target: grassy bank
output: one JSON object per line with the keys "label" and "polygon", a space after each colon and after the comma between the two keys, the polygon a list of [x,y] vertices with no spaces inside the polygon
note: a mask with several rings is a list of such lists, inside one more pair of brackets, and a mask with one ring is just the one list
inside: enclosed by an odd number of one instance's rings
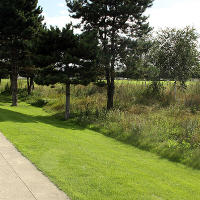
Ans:
{"label": "grassy bank", "polygon": [[[82,127],[86,127],[97,131],[121,141],[158,154],[173,161],[180,162],[192,167],[200,169],[200,123],[199,119],[200,103],[200,82],[187,82],[188,86],[186,90],[177,89],[176,99],[175,100],[173,82],[164,82],[160,85],[153,85],[148,81],[146,85],[144,81],[137,82],[135,81],[116,81],[115,106],[112,111],[107,112],[105,108],[106,102],[106,88],[100,88],[93,85],[72,87],[71,107],[73,120]],[[63,115],[65,100],[65,91],[63,85],[56,85],[52,87],[38,86],[37,85],[32,95],[28,97],[24,88],[26,82],[20,81],[20,99],[29,103],[35,106],[42,107],[46,111],[56,115],[62,119]]]}
{"label": "grassy bank", "polygon": [[200,197],[199,186],[200,172],[176,163],[170,162],[153,154],[122,143],[91,130],[77,125],[72,120],[67,122],[62,121],[56,118],[42,109],[31,106],[25,103],[20,103],[18,108],[12,108],[5,98],[1,96],[0,105],[0,129],[11,142],[58,186],[69,195],[72,200],[134,200],[138,199],[153,200],[157,199],[172,200],[180,199],[185,200],[191,199],[198,200]]}

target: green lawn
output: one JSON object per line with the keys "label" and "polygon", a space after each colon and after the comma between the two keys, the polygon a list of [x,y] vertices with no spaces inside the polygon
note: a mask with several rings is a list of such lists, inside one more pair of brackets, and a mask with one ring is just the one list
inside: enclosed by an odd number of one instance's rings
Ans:
{"label": "green lawn", "polygon": [[9,140],[30,160],[42,171],[73,200],[155,200],[200,200],[200,171],[188,168],[183,165],[175,163],[162,159],[155,155],[122,143],[91,130],[82,128],[70,122],[59,121],[42,110],[42,109],[30,106],[24,103],[20,103],[18,108],[11,107],[1,99],[0,106],[0,129]]}

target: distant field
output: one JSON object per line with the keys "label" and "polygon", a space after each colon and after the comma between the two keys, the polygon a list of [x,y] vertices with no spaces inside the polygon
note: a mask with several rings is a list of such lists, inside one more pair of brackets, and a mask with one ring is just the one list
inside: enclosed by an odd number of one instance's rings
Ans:
{"label": "distant field", "polygon": [[[2,79],[0,86],[0,92],[2,92],[5,88],[6,85],[10,86],[10,80],[8,79]],[[20,79],[19,78],[18,83],[19,88],[23,88],[26,87],[26,79]]]}
{"label": "distant field", "polygon": [[[121,83],[140,85],[146,85],[144,84],[148,85],[152,82],[150,81],[136,80],[115,80],[116,83]],[[164,85],[173,85],[174,83],[174,81],[162,81],[160,82]],[[187,81],[186,85],[187,83],[187,85],[194,84],[198,82],[197,80],[193,81]]]}
{"label": "distant field", "polygon": [[[146,85],[144,84],[148,85],[152,82],[151,81],[137,80],[130,80],[126,79],[128,80],[115,80],[115,83],[120,84],[129,84],[142,85]],[[23,85],[24,87],[26,83],[26,78],[21,78],[23,79],[19,79],[18,82],[19,86]],[[174,83],[174,81],[162,81],[160,82],[164,85],[173,85]],[[4,86],[5,84],[10,82],[10,80],[8,79],[2,79],[2,84],[0,84],[0,88]],[[198,80],[193,80],[195,81],[187,81],[187,85],[194,84],[198,83]]]}

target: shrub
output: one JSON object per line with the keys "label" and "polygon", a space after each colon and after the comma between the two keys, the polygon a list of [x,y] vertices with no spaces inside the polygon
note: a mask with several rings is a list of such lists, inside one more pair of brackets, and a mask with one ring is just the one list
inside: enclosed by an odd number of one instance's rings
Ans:
{"label": "shrub", "polygon": [[153,81],[149,86],[142,91],[140,92],[142,93],[137,94],[136,99],[136,103],[140,103],[146,105],[150,105],[156,103],[157,103],[163,99],[164,93],[165,88],[164,87],[162,83],[155,81]]}
{"label": "shrub", "polygon": [[45,107],[43,106],[47,105],[48,101],[44,99],[37,99],[36,101],[31,103],[31,105],[38,107]]}

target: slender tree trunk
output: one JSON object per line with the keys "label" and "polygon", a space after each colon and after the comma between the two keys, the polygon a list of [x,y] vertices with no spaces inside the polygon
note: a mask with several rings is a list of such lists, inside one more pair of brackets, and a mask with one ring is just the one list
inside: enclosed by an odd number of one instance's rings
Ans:
{"label": "slender tree trunk", "polygon": [[106,75],[107,83],[107,110],[109,110],[113,108],[114,104],[114,98],[115,86],[114,82],[115,78],[114,73],[114,63],[112,67],[111,65],[111,70],[107,69]]}
{"label": "slender tree trunk", "polygon": [[29,96],[34,88],[34,84],[33,77],[27,77],[27,91]]}
{"label": "slender tree trunk", "polygon": [[33,77],[30,77],[30,83],[31,91],[34,90],[34,82]]}
{"label": "slender tree trunk", "polygon": [[18,96],[17,98],[18,88],[18,71],[16,66],[13,66],[12,69],[11,82],[12,98],[12,106],[17,106]]}
{"label": "slender tree trunk", "polygon": [[175,80],[174,85],[174,98],[176,102],[176,98],[177,88],[177,82]]}
{"label": "slender tree trunk", "polygon": [[114,84],[112,83],[108,84],[107,85],[107,110],[109,110],[113,108],[114,104]]}
{"label": "slender tree trunk", "polygon": [[66,83],[66,100],[65,115],[65,120],[68,120],[70,116],[70,83]]}
{"label": "slender tree trunk", "polygon": [[2,78],[0,76],[0,85],[1,83]]}
{"label": "slender tree trunk", "polygon": [[31,93],[30,79],[31,78],[27,77],[27,90],[29,96]]}
{"label": "slender tree trunk", "polygon": [[110,65],[106,72],[107,82],[107,110],[109,110],[113,108],[114,106],[114,100],[115,84],[115,62],[116,58],[115,43],[116,31],[114,27],[115,21],[115,17],[113,20],[113,25],[111,37],[111,57],[109,65]]}

